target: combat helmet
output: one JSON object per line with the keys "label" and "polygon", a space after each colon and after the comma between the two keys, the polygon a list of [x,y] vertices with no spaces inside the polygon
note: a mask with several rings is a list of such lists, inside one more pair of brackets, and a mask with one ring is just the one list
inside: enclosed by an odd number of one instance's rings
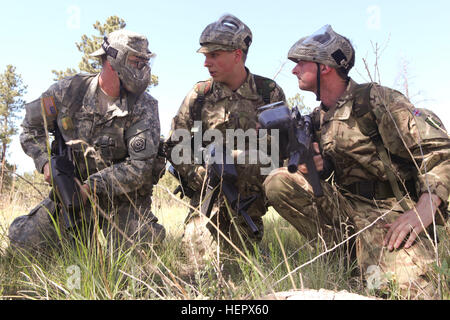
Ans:
{"label": "combat helmet", "polygon": [[[123,86],[129,91],[136,94],[140,94],[146,89],[150,82],[151,76],[151,71],[149,63],[150,58],[156,56],[148,48],[148,41],[146,37],[140,34],[127,30],[122,29],[111,32],[108,36],[105,36],[101,48],[91,54],[91,56],[98,56],[105,55],[113,68],[118,74]],[[130,65],[128,58],[131,54],[142,60],[135,65]]]}
{"label": "combat helmet", "polygon": [[301,60],[306,61],[310,61],[320,63],[337,69],[341,71],[345,74],[348,74],[349,70],[353,67],[355,59],[355,52],[353,47],[348,39],[335,32],[330,25],[327,24],[311,35],[300,39],[292,46],[288,53],[288,59],[289,59],[297,63]]}
{"label": "combat helmet", "polygon": [[218,50],[222,50],[229,51],[237,49],[241,49],[247,55],[249,47],[252,42],[252,33],[248,26],[236,17],[230,14],[225,14],[216,21],[207,26],[202,33],[199,40],[201,47],[197,52],[203,53],[207,53]]}

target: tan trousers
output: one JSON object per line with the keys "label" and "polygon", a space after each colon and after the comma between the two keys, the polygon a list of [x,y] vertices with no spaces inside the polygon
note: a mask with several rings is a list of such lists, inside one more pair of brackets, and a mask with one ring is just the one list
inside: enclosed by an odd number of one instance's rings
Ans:
{"label": "tan trousers", "polygon": [[383,245],[383,240],[388,230],[385,225],[395,220],[401,213],[401,209],[394,199],[380,200],[371,200],[340,190],[335,186],[322,181],[324,196],[315,199],[311,186],[303,175],[299,171],[294,174],[289,173],[286,168],[279,168],[271,173],[266,179],[264,183],[265,192],[269,202],[280,215],[287,220],[308,240],[317,239],[319,234],[329,249],[356,233],[356,256],[359,267],[368,287],[381,291],[389,282],[399,287],[402,296],[410,298],[433,298],[433,286],[427,278],[430,265],[433,261],[433,251],[431,241],[427,238],[419,236],[415,244],[408,249],[400,249],[389,252]]}

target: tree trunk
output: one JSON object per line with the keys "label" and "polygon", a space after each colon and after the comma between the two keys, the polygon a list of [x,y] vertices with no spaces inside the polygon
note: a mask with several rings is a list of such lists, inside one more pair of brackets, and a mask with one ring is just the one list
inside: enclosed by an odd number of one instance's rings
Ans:
{"label": "tree trunk", "polygon": [[0,181],[0,195],[2,194],[3,188],[3,181],[5,168],[6,162],[6,143],[3,143],[2,150],[1,166]]}
{"label": "tree trunk", "polygon": [[16,165],[14,165],[13,168],[13,172],[14,174],[12,176],[12,180],[9,196],[9,203],[11,203],[13,199],[13,194],[15,190],[16,174],[15,176],[16,169]]}

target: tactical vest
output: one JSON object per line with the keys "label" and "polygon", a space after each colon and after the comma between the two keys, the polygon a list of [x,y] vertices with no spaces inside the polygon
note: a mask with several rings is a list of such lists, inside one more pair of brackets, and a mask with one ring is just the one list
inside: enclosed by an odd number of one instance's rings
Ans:
{"label": "tactical vest", "polygon": [[[397,178],[397,174],[394,172],[391,160],[386,149],[383,144],[381,136],[378,130],[377,121],[381,119],[382,114],[371,105],[370,98],[370,93],[374,83],[368,83],[366,84],[358,84],[354,94],[353,111],[356,117],[356,120],[361,131],[365,135],[369,137],[375,146],[378,154],[382,162],[390,185],[396,199],[404,210],[406,211],[410,209],[405,201],[403,192],[400,189]],[[416,196],[415,194],[411,196]]]}
{"label": "tactical vest", "polygon": [[[198,82],[195,88],[195,92],[197,93],[197,97],[194,101],[190,106],[191,121],[201,121],[201,112],[205,101],[205,97],[207,93],[211,90],[212,85],[212,81],[210,78],[209,80]],[[276,86],[275,81],[258,75],[253,75],[256,87],[258,93],[262,98],[265,104],[270,104],[270,95]]]}
{"label": "tactical vest", "polygon": [[[68,108],[69,116],[71,117],[78,111],[82,104],[85,95],[90,85],[96,74],[76,74],[72,79],[69,86],[62,103],[64,105]],[[127,94],[127,103],[130,110],[133,106],[137,99],[137,96],[133,94]]]}
{"label": "tactical vest", "polygon": [[[73,99],[64,102],[69,110],[69,116],[72,117],[81,106],[85,95],[93,79],[97,75],[93,74],[78,74],[73,77],[73,79],[69,85],[67,97],[73,97]],[[166,160],[163,156],[157,155],[154,160],[152,168],[152,183],[153,185],[157,184],[165,172]],[[128,93],[127,96],[127,104],[130,111],[133,107],[138,97],[136,95]]]}
{"label": "tactical vest", "polygon": [[[77,74],[72,77],[69,85],[62,101],[61,100],[61,105],[65,106],[68,110],[68,115],[71,119],[81,106],[85,95],[88,88],[91,82],[96,75],[94,74]],[[53,99],[47,100],[46,98],[42,98],[40,102],[46,116],[46,120],[48,124],[52,125],[53,121],[57,119],[59,111],[56,106]]]}
{"label": "tactical vest", "polygon": [[[96,74],[76,74],[72,78],[63,100],[61,104],[67,108],[68,112],[68,118],[72,118],[82,105],[84,97],[93,79],[95,78]],[[161,157],[157,156],[154,162],[153,169],[152,178],[153,176],[152,183],[157,184],[165,168],[165,159]],[[137,96],[133,94],[127,94],[127,103],[130,110],[132,109],[137,99]],[[57,112],[52,115],[56,118]],[[50,120],[55,120],[53,119],[47,119]]]}
{"label": "tactical vest", "polygon": [[[374,83],[357,84],[353,95],[354,99],[352,110],[353,115],[354,115],[362,134],[369,137],[375,146],[378,154],[383,164],[390,185],[386,185],[380,186],[384,183],[379,183],[378,189],[389,198],[391,192],[405,211],[409,210],[404,198],[404,195],[399,187],[397,177],[398,175],[394,172],[391,160],[381,138],[376,120],[381,118],[382,112],[375,109],[371,103],[370,97],[370,93]],[[371,189],[374,193],[377,186],[369,181],[362,181],[361,183],[357,183],[350,191],[360,195],[366,196],[371,198],[376,196],[362,189]],[[320,108],[316,108],[313,112],[312,116],[313,120],[313,124],[316,134],[317,142],[320,138]],[[416,197],[413,183],[408,180],[408,189],[415,194],[410,195]]]}

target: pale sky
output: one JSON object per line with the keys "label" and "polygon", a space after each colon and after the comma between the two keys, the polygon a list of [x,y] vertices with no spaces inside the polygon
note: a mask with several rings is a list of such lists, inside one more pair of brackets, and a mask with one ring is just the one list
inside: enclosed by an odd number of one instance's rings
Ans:
{"label": "pale sky", "polygon": [[[117,15],[126,21],[128,29],[148,36],[150,50],[157,54],[151,71],[159,77],[159,85],[149,92],[159,101],[160,121],[163,135],[168,133],[171,120],[176,113],[184,97],[194,84],[209,77],[207,70],[203,66],[203,55],[195,52],[199,47],[199,36],[206,25],[216,20],[224,13],[234,14],[249,26],[253,34],[253,40],[247,60],[247,66],[252,73],[272,78],[277,74],[276,80],[289,98],[298,93],[304,95],[306,105],[312,108],[318,105],[313,94],[299,91],[296,79],[291,73],[294,64],[287,60],[287,51],[298,39],[315,31],[325,24],[330,24],[335,31],[349,38],[356,49],[356,63],[349,75],[359,83],[370,81],[364,60],[374,77],[374,63],[378,64],[380,78],[375,79],[383,85],[404,91],[401,75],[406,65],[410,99],[418,107],[426,107],[438,114],[448,130],[450,123],[448,70],[450,72],[450,23],[448,17],[450,1],[425,1],[335,1],[242,0],[216,1],[158,0],[136,1],[31,1],[17,0],[13,2],[3,2],[0,14],[0,41],[2,45],[0,53],[0,72],[4,72],[8,64],[14,65],[28,87],[28,92],[24,98],[28,101],[34,100],[53,83],[52,69],[64,70],[68,67],[76,68],[82,56],[75,46],[83,34],[92,35],[95,31],[92,26],[98,19],[102,24],[108,16]],[[19,172],[34,170],[33,161],[23,153],[16,137],[8,156],[9,161],[18,165]],[[373,50],[379,48],[377,61]]]}

